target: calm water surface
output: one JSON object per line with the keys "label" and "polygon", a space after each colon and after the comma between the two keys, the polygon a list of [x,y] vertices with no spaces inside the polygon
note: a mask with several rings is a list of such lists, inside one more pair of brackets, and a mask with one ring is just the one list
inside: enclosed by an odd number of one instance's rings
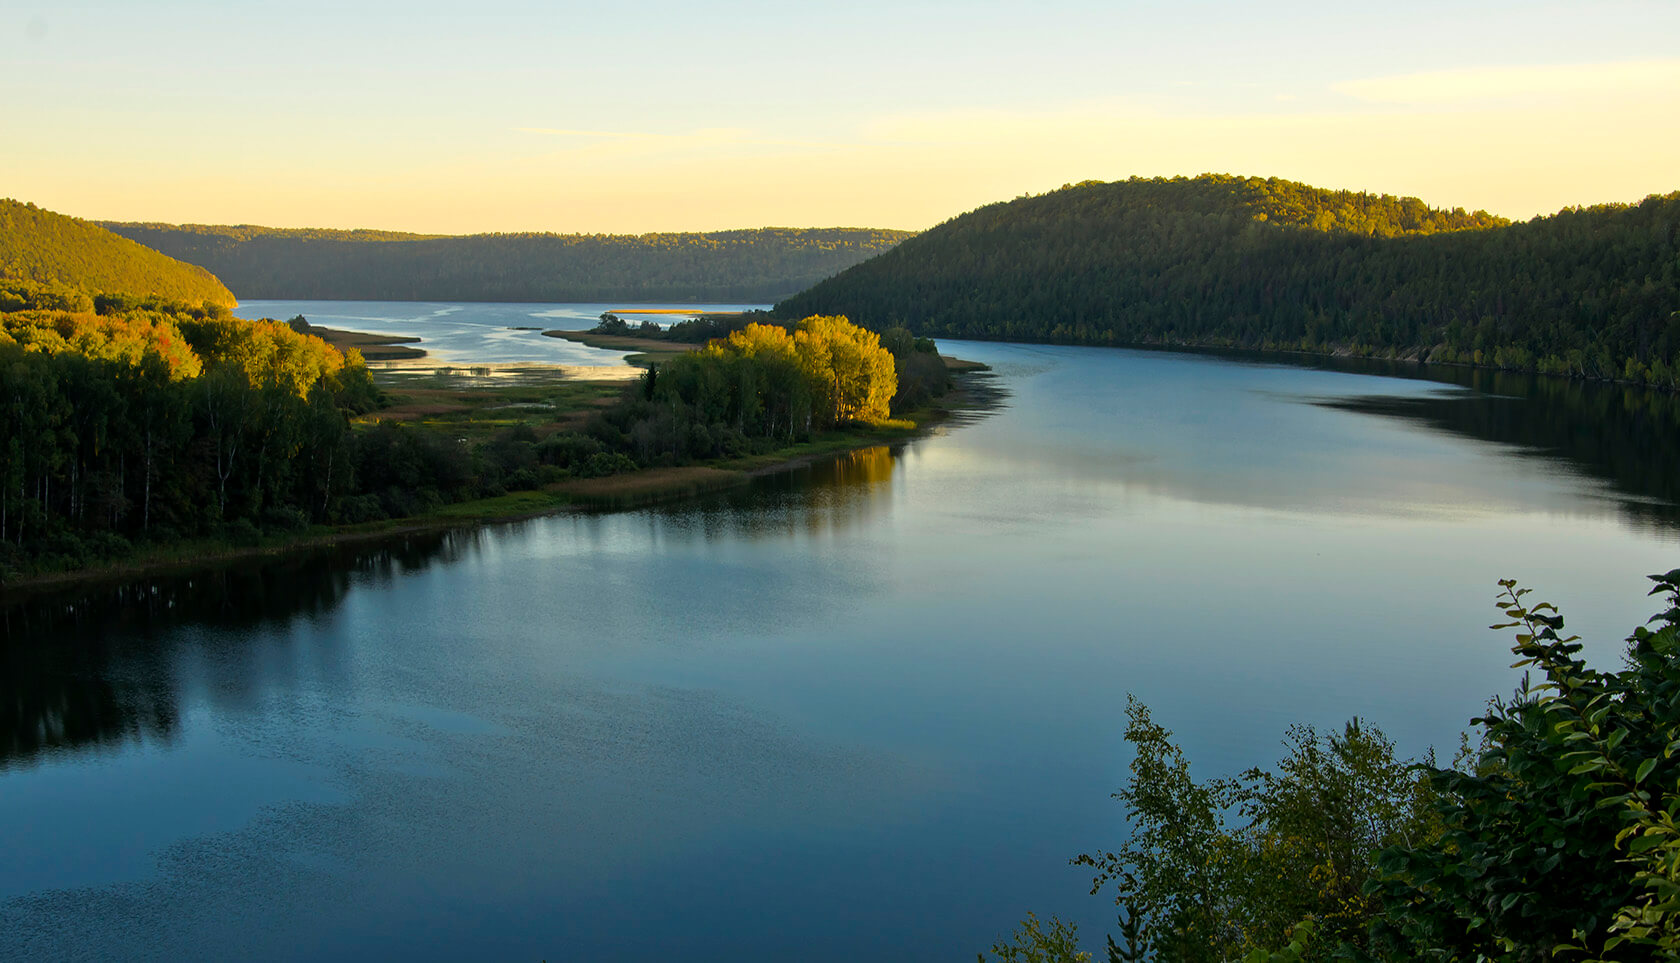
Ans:
{"label": "calm water surface", "polygon": [[[427,361],[451,363],[508,363],[513,362],[622,367],[623,352],[612,352],[542,335],[543,330],[585,330],[594,326],[603,312],[615,311],[633,325],[646,320],[665,325],[686,315],[638,314],[636,310],[667,306],[614,303],[458,303],[345,301],[248,300],[234,312],[240,318],[286,320],[301,314],[314,325],[373,334],[422,338],[414,347],[427,351]],[[685,310],[729,312],[769,308],[765,305],[671,305]]]}
{"label": "calm water surface", "polygon": [[1334,726],[1357,714],[1382,726],[1408,754],[1451,745],[1488,697],[1514,686],[1505,637],[1488,630],[1495,579],[1515,576],[1558,604],[1601,661],[1653,610],[1642,576],[1680,564],[1671,496],[1639,466],[1671,459],[1674,434],[1638,396],[1526,397],[1417,380],[1102,349],[960,344],[952,352],[994,364],[1005,407],[894,451],[875,449],[701,502],[636,513],[562,517],[176,580],[6,610],[0,748],[0,957],[968,960],[1029,910],[1076,919],[1098,945],[1112,907],[1066,859],[1119,840],[1125,694],[1145,699],[1208,776],[1275,759],[1289,722]]}

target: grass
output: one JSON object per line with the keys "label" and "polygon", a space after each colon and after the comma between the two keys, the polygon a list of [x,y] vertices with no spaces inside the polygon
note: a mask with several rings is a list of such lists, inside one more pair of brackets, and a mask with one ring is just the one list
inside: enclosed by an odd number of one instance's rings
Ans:
{"label": "grass", "polygon": [[518,425],[529,425],[539,436],[581,428],[591,414],[615,403],[627,388],[627,382],[571,380],[553,372],[544,378],[528,370],[522,379],[506,381],[493,378],[463,379],[447,373],[427,372],[377,371],[376,382],[388,397],[387,407],[360,417],[357,423],[370,424],[386,421],[401,421],[429,430],[447,433],[476,445],[495,434]]}

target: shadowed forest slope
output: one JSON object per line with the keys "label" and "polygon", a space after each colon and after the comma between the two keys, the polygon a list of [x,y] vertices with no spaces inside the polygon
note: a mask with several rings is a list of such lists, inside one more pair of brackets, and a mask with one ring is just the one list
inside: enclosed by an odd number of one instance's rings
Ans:
{"label": "shadowed forest slope", "polygon": [[1098,344],[1213,345],[1413,358],[1676,386],[1680,360],[1680,192],[1628,203],[1572,210],[1514,225],[1482,212],[1434,209],[1414,198],[1325,190],[1284,180],[1208,175],[1198,177],[1085,183],[976,209],[778,304],[777,315],[843,314],[879,330],[897,324],[930,336]]}

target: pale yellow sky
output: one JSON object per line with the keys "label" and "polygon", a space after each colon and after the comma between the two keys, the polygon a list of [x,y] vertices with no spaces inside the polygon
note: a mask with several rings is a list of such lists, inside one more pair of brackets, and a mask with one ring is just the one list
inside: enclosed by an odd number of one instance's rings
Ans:
{"label": "pale yellow sky", "polygon": [[[1490,2],[1438,8],[1480,7],[1460,20],[1469,41],[1458,51],[1436,23],[1382,26],[1385,42],[1367,53],[1339,49],[1368,25],[1202,24],[1153,14],[1157,37],[1058,35],[1058,50],[1031,24],[1014,31],[1000,8],[987,30],[962,35],[954,47],[924,48],[899,36],[841,69],[828,57],[736,51],[753,69],[672,55],[603,57],[594,46],[562,49],[545,61],[517,48],[527,10],[487,26],[465,47],[442,20],[397,38],[370,7],[358,38],[390,41],[372,49],[310,36],[290,55],[278,42],[229,51],[160,33],[149,55],[125,54],[118,7],[90,3],[0,26],[35,54],[0,68],[0,193],[90,219],[381,228],[446,233],[489,231],[633,232],[783,225],[924,228],[982,204],[1083,180],[1225,171],[1420,197],[1435,205],[1485,209],[1515,218],[1680,188],[1680,57],[1667,56],[1679,19],[1650,4],[1554,6],[1555,32],[1530,25],[1518,10]],[[209,23],[199,43],[231,30],[283,30],[183,1],[153,11]],[[81,71],[46,70],[65,31],[103,57]],[[683,26],[651,36],[602,22],[596,30],[665,54]],[[1244,40],[1272,48],[1299,33],[1304,52],[1248,51]],[[857,40],[855,26],[827,20],[819,26]],[[788,44],[787,31],[756,34],[758,44]],[[198,51],[198,60],[174,61],[172,44]],[[1592,60],[1559,56],[1567,50],[1601,54]],[[1124,30],[1120,19],[1092,30]]]}

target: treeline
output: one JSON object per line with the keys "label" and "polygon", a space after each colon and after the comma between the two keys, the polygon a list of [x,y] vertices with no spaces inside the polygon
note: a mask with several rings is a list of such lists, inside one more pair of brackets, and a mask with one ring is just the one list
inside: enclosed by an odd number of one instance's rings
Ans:
{"label": "treeline", "polygon": [[754,323],[779,323],[767,311],[748,311],[737,313],[701,314],[663,327],[652,320],[644,320],[633,326],[616,314],[608,312],[600,316],[599,323],[589,330],[593,333],[658,340],[689,344],[703,344],[714,339],[723,338]]}
{"label": "treeline", "polygon": [[690,353],[650,368],[635,396],[601,414],[588,428],[590,436],[643,466],[675,464],[768,451],[805,440],[818,433],[853,424],[876,425],[945,391],[950,379],[933,343],[898,330],[883,337],[838,317],[810,317],[788,326],[751,323]]}
{"label": "treeline", "polygon": [[204,268],[173,259],[91,223],[55,213],[11,199],[0,199],[0,280],[30,281],[50,289],[67,310],[91,310],[91,297],[97,293],[140,296],[155,295],[171,301],[200,305],[207,302],[230,307],[237,305],[232,293]]}
{"label": "treeline", "polygon": [[[1135,749],[1129,784],[1114,795],[1126,805],[1131,833],[1119,847],[1075,859],[1096,872],[1092,892],[1111,890],[1121,913],[1106,958],[1184,963],[1347,961],[1659,961],[1680,958],[1680,757],[1680,569],[1651,577],[1666,609],[1629,636],[1617,671],[1591,668],[1554,605],[1533,602],[1511,581],[1501,581],[1499,626],[1517,630],[1512,651],[1525,676],[1514,696],[1490,702],[1452,764],[1398,759],[1388,738],[1356,719],[1338,733],[1292,728],[1288,754],[1274,770],[1252,769],[1237,776],[1196,781],[1181,750],[1141,703],[1129,701],[1126,738]],[[1012,943],[993,947],[1002,960],[1086,961],[1071,926],[1029,918]]]}
{"label": "treeline", "polygon": [[[753,325],[655,369],[577,431],[518,425],[470,446],[450,432],[391,420],[351,419],[375,411],[383,401],[355,351],[344,354],[304,332],[307,322],[243,321],[219,307],[194,307],[157,299],[97,297],[95,312],[64,310],[52,292],[40,287],[40,299],[0,315],[0,580],[123,557],[136,547],[207,537],[238,546],[320,524],[350,524],[423,514],[449,503],[649,467],[768,452],[845,425],[875,425],[946,390],[949,378],[932,342],[895,330],[883,338],[838,318],[812,318],[790,326]],[[14,284],[0,293],[15,305],[28,291]]]}
{"label": "treeline", "polygon": [[369,231],[289,230],[258,227],[107,223],[111,230],[177,258],[208,268],[247,298],[390,300],[557,301],[643,300],[680,301],[775,301],[889,248],[910,236],[907,232],[865,229],[765,229],[633,235],[497,234],[441,236]]}
{"label": "treeline", "polygon": [[209,534],[252,538],[261,528],[295,528],[326,516],[351,483],[349,415],[372,408],[378,397],[359,358],[345,356],[316,338],[298,335],[283,323],[239,321],[222,306],[197,307],[154,298],[97,297],[97,313],[57,309],[50,297],[0,317],[0,574],[69,567],[126,553],[135,540],[164,541]]}
{"label": "treeline", "polygon": [[1415,199],[1328,191],[1285,180],[1208,176],[1083,184],[977,209],[777,305],[778,317],[842,312],[877,330],[897,323],[929,336],[1095,344],[1209,345],[1411,358],[1680,387],[1680,194],[1649,197],[1641,203],[1576,209],[1514,225],[1486,214],[1433,210]]}

